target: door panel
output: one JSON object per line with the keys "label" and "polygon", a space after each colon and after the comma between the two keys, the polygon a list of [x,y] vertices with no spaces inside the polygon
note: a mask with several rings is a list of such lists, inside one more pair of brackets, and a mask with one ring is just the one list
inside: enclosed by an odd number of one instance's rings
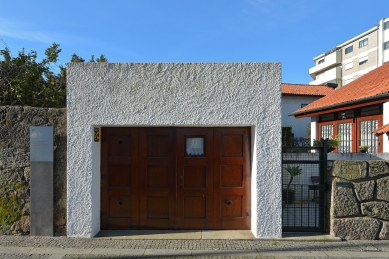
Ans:
{"label": "door panel", "polygon": [[214,190],[214,228],[217,229],[250,229],[250,161],[249,153],[250,143],[250,128],[215,128],[214,131]]}
{"label": "door panel", "polygon": [[175,213],[176,197],[175,177],[176,173],[175,164],[175,133],[173,128],[139,128],[139,175],[140,223],[140,229],[173,229],[175,225]]}
{"label": "door panel", "polygon": [[138,203],[139,203],[138,190],[138,130],[133,128],[101,128],[102,135],[101,150],[101,229],[129,229],[138,227],[139,223],[139,218]]}
{"label": "door panel", "polygon": [[[213,128],[179,128],[177,131],[177,229],[212,229],[213,227],[213,173]],[[190,139],[199,139],[202,144],[198,146],[200,148],[193,147],[193,149],[189,148]],[[201,151],[201,146],[204,149]]]}
{"label": "door panel", "polygon": [[101,157],[101,229],[250,229],[250,161],[249,157],[250,139],[250,128],[102,128]]}

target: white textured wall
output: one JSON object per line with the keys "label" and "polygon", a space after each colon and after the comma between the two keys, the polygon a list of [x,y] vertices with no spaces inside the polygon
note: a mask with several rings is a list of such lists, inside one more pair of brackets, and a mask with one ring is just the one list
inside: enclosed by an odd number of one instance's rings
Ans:
{"label": "white textured wall", "polygon": [[[387,102],[383,104],[383,125],[389,124],[389,102]],[[385,134],[383,134],[383,152],[385,153],[389,153],[389,140],[387,135]]]}
{"label": "white textured wall", "polygon": [[318,140],[319,139],[318,132],[318,126],[319,116],[312,116],[311,119],[311,144],[313,147],[313,142],[314,140]]}
{"label": "white textured wall", "polygon": [[67,68],[68,169],[67,235],[73,237],[93,237],[99,230],[100,191],[99,146],[93,142],[93,126],[251,126],[253,130],[252,165],[252,231],[256,237],[282,237],[281,216],[282,211],[281,198],[281,63],[68,63]]}
{"label": "white textured wall", "polygon": [[321,97],[311,96],[289,95],[282,95],[282,126],[292,126],[292,132],[294,133],[294,137],[306,137],[307,126],[311,123],[310,117],[305,118],[297,119],[293,116],[288,116],[297,110],[301,108],[301,104],[309,104]]}

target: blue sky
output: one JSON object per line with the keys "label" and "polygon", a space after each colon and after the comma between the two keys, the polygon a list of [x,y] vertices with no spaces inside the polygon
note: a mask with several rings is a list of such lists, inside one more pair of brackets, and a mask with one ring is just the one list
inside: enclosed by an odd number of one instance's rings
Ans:
{"label": "blue sky", "polygon": [[312,80],[307,70],[314,65],[312,58],[373,27],[383,18],[389,17],[389,0],[383,0],[238,0],[126,0],[97,1],[80,0],[36,1],[2,0],[0,11],[0,49],[8,46],[14,55],[23,48],[38,51],[38,57],[43,57],[44,50],[54,42],[60,43],[62,50],[58,64],[63,64],[69,61],[73,52],[87,60],[93,53],[96,57],[103,53],[110,62],[282,62],[282,81],[286,83],[308,83]]}

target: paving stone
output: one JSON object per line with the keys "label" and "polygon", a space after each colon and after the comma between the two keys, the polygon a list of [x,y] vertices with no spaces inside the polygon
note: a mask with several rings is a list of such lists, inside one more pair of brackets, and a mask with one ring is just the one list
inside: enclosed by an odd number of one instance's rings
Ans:
{"label": "paving stone", "polygon": [[[291,251],[299,251],[299,254],[291,255],[286,258],[305,258],[310,255],[309,251],[335,251],[354,252],[375,253],[377,256],[383,252],[389,252],[389,240],[369,241],[325,242],[318,241],[310,242],[288,241],[256,240],[114,240],[89,239],[81,238],[50,237],[8,236],[0,236],[0,253],[3,247],[11,247],[7,250],[13,253],[3,256],[0,254],[0,258],[43,258],[56,259],[61,257],[46,256],[49,251],[60,251],[59,255],[63,258],[104,258],[108,259],[113,258],[156,258],[156,256],[161,256],[158,258],[216,258],[273,258],[270,253],[280,251],[287,255]],[[121,254],[121,252],[126,252],[126,249],[153,249],[157,255],[151,255]],[[166,249],[171,249],[171,251],[183,252],[191,251],[191,255],[167,255],[162,253]],[[270,255],[268,257],[262,257],[258,256],[254,257],[256,250],[258,254]],[[72,253],[63,254],[64,250],[61,249],[69,249]],[[36,254],[29,252],[34,246]],[[209,255],[204,251],[212,251]],[[107,254],[107,251],[112,251],[112,254]]]}
{"label": "paving stone", "polygon": [[383,225],[381,231],[379,235],[379,238],[382,240],[389,240],[389,222],[383,222]]}
{"label": "paving stone", "polygon": [[367,167],[368,163],[365,161],[334,161],[333,170],[333,176],[334,176],[349,180],[362,179],[367,177]]}
{"label": "paving stone", "polygon": [[370,181],[366,181],[358,183],[354,183],[354,186],[357,197],[359,201],[363,201],[372,200],[374,196],[375,182],[376,181],[372,180]]}
{"label": "paving stone", "polygon": [[373,240],[377,237],[381,224],[379,220],[368,218],[343,218],[341,219],[334,219],[333,222],[332,230],[335,236],[338,236],[346,239],[347,240]]}
{"label": "paving stone", "polygon": [[385,202],[375,201],[374,202],[370,202],[362,203],[361,206],[362,210],[362,214],[371,217],[385,220],[389,220],[389,202]]}
{"label": "paving stone", "polygon": [[334,184],[333,189],[333,204],[332,202],[333,209],[333,213],[334,217],[356,216],[361,215],[360,206],[359,208],[359,203],[356,197],[355,197],[353,189],[349,187],[336,186],[336,184]]}
{"label": "paving stone", "polygon": [[387,201],[389,201],[389,177],[383,177],[385,178],[378,179],[377,182],[377,199]]}
{"label": "paving stone", "polygon": [[367,162],[369,163],[369,174],[368,172],[369,177],[374,177],[380,175],[389,174],[389,164],[385,161],[381,160],[373,161],[375,160]]}

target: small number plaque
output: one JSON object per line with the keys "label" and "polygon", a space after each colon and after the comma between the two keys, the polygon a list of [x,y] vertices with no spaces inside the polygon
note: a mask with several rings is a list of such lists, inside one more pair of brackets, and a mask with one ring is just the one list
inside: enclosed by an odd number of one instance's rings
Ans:
{"label": "small number plaque", "polygon": [[336,186],[345,187],[351,187],[351,183],[349,182],[336,182]]}
{"label": "small number plaque", "polygon": [[99,133],[99,128],[94,128],[94,142],[99,142],[100,138]]}

